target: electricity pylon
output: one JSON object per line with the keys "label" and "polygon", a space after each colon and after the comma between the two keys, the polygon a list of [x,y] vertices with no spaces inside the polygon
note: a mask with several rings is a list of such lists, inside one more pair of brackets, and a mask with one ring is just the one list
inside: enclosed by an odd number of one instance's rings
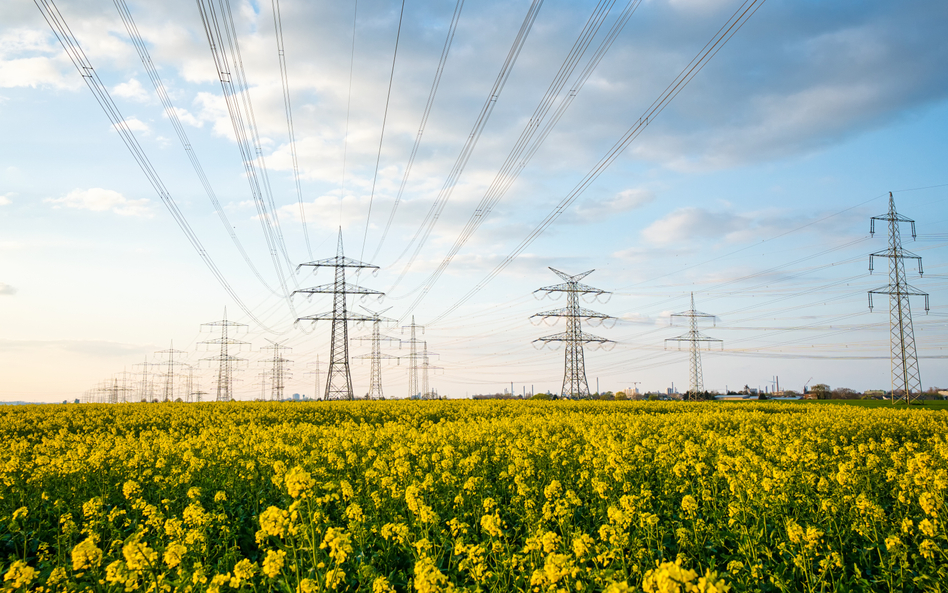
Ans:
{"label": "electricity pylon", "polygon": [[691,293],[691,306],[690,310],[679,313],[672,314],[670,318],[681,317],[689,318],[689,331],[679,336],[666,339],[665,342],[672,341],[678,342],[680,347],[681,342],[688,342],[690,346],[690,375],[689,388],[685,395],[685,399],[697,399],[704,390],[703,381],[703,375],[699,344],[703,342],[709,343],[716,342],[723,343],[721,339],[712,338],[701,333],[698,328],[699,319],[715,319],[714,315],[703,313],[696,310],[693,293]]}
{"label": "electricity pylon", "polygon": [[382,335],[380,329],[381,323],[395,323],[394,319],[386,318],[381,316],[392,307],[379,311],[374,311],[362,306],[372,317],[372,332],[370,337],[372,350],[370,354],[358,356],[354,358],[370,360],[370,384],[366,399],[383,399],[383,394],[381,376],[381,360],[386,359],[394,359],[398,361],[398,357],[381,353],[381,341],[397,341],[397,339]]}
{"label": "electricity pylon", "polygon": [[273,352],[272,358],[260,362],[272,365],[268,374],[271,380],[271,401],[282,401],[284,393],[285,380],[290,375],[285,366],[292,361],[282,356],[283,353],[291,348],[274,341],[266,339],[272,345],[263,347],[260,351],[269,350]]}
{"label": "electricity pylon", "polygon": [[869,259],[869,271],[873,272],[873,257],[884,257],[889,259],[889,281],[888,285],[869,291],[869,309],[873,309],[872,294],[884,294],[889,296],[890,328],[890,345],[892,388],[892,403],[896,402],[896,390],[902,390],[902,398],[907,404],[919,396],[922,390],[919,371],[909,296],[924,296],[926,314],[929,310],[929,295],[908,284],[906,280],[905,259],[917,259],[919,275],[923,274],[921,257],[902,248],[899,223],[904,222],[910,223],[913,240],[916,236],[915,221],[897,213],[892,193],[889,192],[889,211],[883,215],[871,217],[870,234],[874,236],[876,220],[888,223],[889,236],[888,249],[870,254]]}
{"label": "electricity pylon", "polygon": [[435,353],[429,352],[427,348],[427,342],[423,340],[423,352],[421,358],[422,362],[421,365],[423,370],[422,377],[422,382],[421,399],[435,399],[435,392],[430,388],[429,379],[429,371],[437,370],[442,368],[430,364],[429,355],[439,356]]}
{"label": "electricity pylon", "polygon": [[221,334],[220,338],[215,338],[199,342],[199,344],[207,346],[215,345],[220,347],[219,355],[205,358],[201,360],[218,363],[216,401],[223,402],[234,400],[233,385],[234,380],[233,375],[236,366],[247,360],[231,354],[231,349],[235,347],[238,351],[245,345],[250,343],[234,339],[230,334],[238,331],[242,327],[246,327],[248,325],[227,320],[225,307],[223,320],[202,324],[202,328],[207,327],[211,329],[220,328]]}
{"label": "electricity pylon", "polygon": [[581,326],[582,319],[595,320],[600,324],[608,320],[615,320],[613,316],[586,309],[580,306],[579,299],[581,295],[592,295],[594,298],[611,293],[579,282],[595,270],[591,270],[572,276],[551,267],[549,269],[566,281],[560,284],[545,287],[535,290],[534,294],[541,293],[545,296],[555,293],[567,293],[567,307],[534,314],[531,318],[565,317],[567,321],[567,327],[565,332],[542,337],[533,341],[542,345],[557,342],[566,342],[564,378],[562,389],[562,397],[571,398],[581,398],[590,396],[585,370],[583,345],[587,343],[602,345],[614,344],[614,341],[583,332]]}
{"label": "electricity pylon", "polygon": [[293,294],[333,294],[333,311],[299,318],[296,322],[307,321],[332,320],[332,325],[330,359],[326,385],[325,399],[354,399],[349,361],[348,344],[348,321],[372,321],[371,317],[347,311],[347,296],[355,294],[364,295],[377,295],[381,297],[384,293],[345,282],[345,268],[378,270],[378,266],[345,257],[343,251],[342,231],[340,227],[338,236],[337,253],[334,257],[302,264],[297,267],[312,267],[315,271],[322,267],[334,268],[334,283],[294,291]]}
{"label": "electricity pylon", "polygon": [[417,324],[413,315],[410,326],[402,326],[402,334],[406,328],[410,330],[410,338],[407,342],[410,348],[409,355],[409,369],[408,367],[409,382],[408,389],[410,398],[422,397],[419,384],[419,360],[418,345],[423,342],[417,339],[417,330],[420,329],[424,334],[425,327]]}
{"label": "electricity pylon", "polygon": [[310,374],[314,375],[314,380],[315,382],[313,395],[313,399],[319,399],[318,395],[320,391],[319,386],[319,377],[320,373],[319,368],[319,358],[317,353],[315,364],[315,370],[305,371],[305,374]]}
{"label": "electricity pylon", "polygon": [[181,350],[177,350],[173,348],[173,339],[170,348],[165,350],[155,352],[167,360],[167,372],[165,375],[165,383],[162,400],[164,402],[174,401],[174,386],[176,376],[174,371],[176,354],[186,354],[186,352]]}
{"label": "electricity pylon", "polygon": [[134,365],[137,367],[141,367],[141,378],[139,398],[139,402],[146,403],[152,399],[148,396],[153,396],[153,385],[150,380],[149,367],[157,367],[157,364],[148,362],[147,354],[144,361],[145,362]]}

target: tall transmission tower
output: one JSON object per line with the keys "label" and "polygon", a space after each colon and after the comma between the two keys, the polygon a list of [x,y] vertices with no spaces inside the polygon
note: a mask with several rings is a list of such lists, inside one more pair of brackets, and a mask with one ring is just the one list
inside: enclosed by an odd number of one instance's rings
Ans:
{"label": "tall transmission tower", "polygon": [[212,330],[219,328],[221,333],[220,338],[214,338],[198,343],[207,346],[219,346],[219,355],[204,358],[201,360],[218,363],[216,401],[223,402],[234,400],[233,384],[234,380],[233,373],[237,365],[247,360],[231,354],[231,349],[240,349],[250,343],[236,339],[230,336],[248,325],[227,320],[226,306],[222,320],[202,324],[202,328],[206,327]]}
{"label": "tall transmission tower", "polygon": [[707,343],[718,342],[723,344],[722,340],[706,336],[698,330],[699,319],[715,319],[714,315],[697,311],[695,307],[694,296],[692,291],[691,296],[691,307],[688,311],[672,314],[670,318],[689,318],[689,331],[679,336],[666,339],[665,342],[673,341],[678,342],[680,347],[681,342],[688,342],[690,350],[690,375],[689,388],[685,395],[685,399],[697,399],[704,390],[702,365],[700,355],[700,343]]}
{"label": "tall transmission tower", "polygon": [[394,323],[396,320],[381,316],[392,307],[379,311],[374,311],[362,306],[372,317],[372,332],[370,337],[371,345],[371,353],[367,355],[361,355],[354,358],[370,360],[370,384],[366,399],[383,399],[383,393],[381,375],[381,368],[382,360],[391,359],[399,360],[398,357],[381,353],[381,341],[397,341],[399,339],[381,335],[381,323]]}
{"label": "tall transmission tower", "polygon": [[429,356],[439,356],[435,353],[429,352],[427,348],[427,341],[422,341],[423,349],[421,357],[422,377],[422,399],[436,399],[436,391],[430,387],[429,376],[429,372],[443,368],[436,366],[430,364]]}
{"label": "tall transmission tower", "polygon": [[289,376],[286,366],[292,361],[282,355],[291,348],[278,342],[267,339],[271,346],[262,346],[261,351],[267,350],[272,351],[272,357],[260,362],[270,365],[270,370],[268,374],[271,382],[271,401],[282,401],[284,395],[285,381]]}
{"label": "tall transmission tower", "polygon": [[162,399],[163,402],[174,401],[176,372],[175,374],[175,355],[182,355],[187,354],[185,351],[173,349],[173,339],[170,348],[155,353],[166,360],[167,370],[165,374],[165,382]]}
{"label": "tall transmission tower", "polygon": [[423,342],[417,338],[417,330],[420,329],[424,333],[425,327],[416,324],[414,316],[412,316],[411,325],[402,327],[402,334],[406,328],[410,330],[410,339],[407,341],[410,347],[409,356],[409,366],[408,371],[409,379],[408,383],[409,398],[414,398],[421,397],[422,395],[419,383],[419,361],[420,355],[418,351],[418,345]]}
{"label": "tall transmission tower", "polygon": [[548,268],[566,282],[537,289],[534,293],[544,297],[564,292],[567,296],[566,307],[534,314],[531,318],[544,319],[566,317],[567,327],[565,332],[542,337],[533,341],[542,345],[560,342],[565,342],[565,368],[561,395],[566,398],[581,398],[590,396],[584,362],[584,344],[593,344],[603,347],[614,344],[614,341],[583,332],[582,327],[582,319],[598,324],[616,320],[613,316],[597,312],[581,307],[579,300],[581,296],[595,298],[612,293],[586,285],[579,282],[595,270],[575,275],[569,275],[552,267]]}
{"label": "tall transmission tower", "polygon": [[149,368],[158,366],[157,364],[148,362],[147,354],[144,361],[145,362],[134,365],[137,367],[141,367],[141,380],[139,390],[139,401],[143,403],[150,402],[153,398],[153,386],[149,372]]}
{"label": "tall transmission tower", "polygon": [[378,266],[345,257],[343,247],[341,227],[338,236],[337,253],[334,257],[302,264],[297,267],[313,267],[314,272],[320,268],[334,268],[334,283],[298,290],[292,294],[302,293],[310,295],[317,294],[333,294],[333,311],[299,318],[296,322],[328,320],[332,322],[330,358],[326,384],[325,399],[354,399],[349,361],[348,343],[348,321],[372,321],[372,317],[347,311],[347,296],[356,294],[361,295],[376,295],[381,297],[384,293],[346,282],[345,275],[346,268],[378,270]]}
{"label": "tall transmission tower", "polygon": [[314,386],[313,399],[319,399],[318,393],[320,393],[319,382],[320,371],[319,368],[319,357],[317,353],[315,363],[309,363],[315,365],[314,370],[305,371],[305,374],[310,374],[314,375]]}
{"label": "tall transmission tower", "polygon": [[873,272],[873,258],[880,257],[889,258],[889,284],[868,292],[870,312],[873,307],[872,294],[889,295],[890,330],[890,346],[892,389],[892,403],[896,401],[896,392],[901,390],[902,394],[898,399],[903,399],[907,403],[918,397],[922,391],[910,304],[909,296],[924,296],[926,314],[929,310],[929,295],[908,284],[906,278],[905,259],[917,259],[919,277],[923,275],[921,257],[902,248],[899,223],[903,222],[910,223],[912,236],[916,239],[915,221],[899,214],[896,210],[893,195],[889,192],[889,211],[883,215],[872,217],[870,224],[870,234],[874,236],[876,220],[888,223],[889,238],[888,249],[870,254],[869,259],[869,271]]}

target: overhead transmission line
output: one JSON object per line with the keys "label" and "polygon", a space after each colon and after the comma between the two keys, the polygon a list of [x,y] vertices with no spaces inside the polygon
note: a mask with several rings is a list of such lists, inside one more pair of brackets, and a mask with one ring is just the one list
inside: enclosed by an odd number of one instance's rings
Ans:
{"label": "overhead transmission line", "polygon": [[288,270],[292,270],[294,266],[289,257],[279,225],[278,215],[270,186],[249,92],[249,86],[243,66],[229,0],[198,0],[198,7],[220,82],[251,191],[274,267],[290,311],[296,314],[285,279],[280,257],[282,255]]}
{"label": "overhead transmission line", "polygon": [[351,109],[352,84],[354,65],[354,57],[356,37],[356,32],[358,8],[358,0],[355,0],[354,5],[352,37],[350,55],[349,84],[348,85],[347,102],[346,121],[343,148],[343,161],[341,191],[339,205],[339,224],[341,227],[342,221],[342,210],[345,197],[346,175],[349,130]]}
{"label": "overhead transmission line", "polygon": [[229,283],[205,249],[166,187],[131,130],[58,9],[53,0],[33,0],[45,19],[105,113],[163,203],[205,264],[227,293],[248,317],[263,329],[269,332],[274,331],[262,323],[246,305]]}
{"label": "overhead transmission line", "polygon": [[375,261],[386,239],[409,178],[414,161],[417,154],[442,76],[451,45],[455,34],[464,0],[457,0],[440,58],[415,140],[407,163],[405,168],[400,186],[378,245],[371,259]]}
{"label": "overhead transmission line", "polygon": [[421,224],[399,259],[415,245],[414,251],[396,281],[386,292],[391,292],[401,281],[419,254],[442,212],[471,156],[509,77],[542,6],[544,0],[533,0],[522,23],[517,35],[498,74],[487,98],[459,154],[438,195]]}
{"label": "overhead transmission line", "polygon": [[300,215],[307,252],[310,260],[314,259],[311,247],[305,213],[301,185],[296,142],[293,121],[283,35],[283,31],[279,0],[271,0],[279,63],[284,99],[284,103],[295,186],[297,194]]}
{"label": "overhead transmission line", "polygon": [[364,256],[373,203],[377,180],[381,154],[387,120],[396,61],[404,13],[405,4],[405,0],[402,0],[399,18],[388,86],[377,154],[366,218],[366,222],[360,255],[360,259]]}
{"label": "overhead transmission line", "polygon": [[[630,0],[600,43],[565,96],[560,97],[561,92],[600,28],[615,2],[603,0],[599,3],[586,24],[508,156],[452,247],[441,263],[423,284],[423,289],[403,315],[407,315],[418,306],[441,276],[459,251],[476,231],[498,202],[502,199],[573,101],[642,0]],[[561,101],[551,118],[544,120],[558,97]]]}
{"label": "overhead transmission line", "polygon": [[540,223],[531,233],[482,280],[459,300],[430,323],[437,323],[466,302],[482,289],[514,260],[554,222],[619,156],[670,103],[762,5],[766,0],[746,0],[653,103],[646,110],[642,115]]}
{"label": "overhead transmission line", "polygon": [[177,112],[156,69],[145,44],[132,17],[125,0],[114,0],[115,5],[132,42],[152,83],[170,121],[208,197],[219,217],[225,229],[247,265],[259,281],[272,293],[278,294],[262,276],[253,263],[236,234],[209,181],[184,129]]}

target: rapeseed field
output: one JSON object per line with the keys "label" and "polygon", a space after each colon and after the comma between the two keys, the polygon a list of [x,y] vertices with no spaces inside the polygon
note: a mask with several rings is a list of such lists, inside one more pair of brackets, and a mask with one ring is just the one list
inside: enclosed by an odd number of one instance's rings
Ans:
{"label": "rapeseed field", "polygon": [[291,592],[576,591],[717,592],[730,591],[948,591],[948,542],[945,499],[948,486],[948,412],[806,405],[633,402],[380,402],[28,406],[0,408],[0,573],[4,590],[65,591],[280,591]]}

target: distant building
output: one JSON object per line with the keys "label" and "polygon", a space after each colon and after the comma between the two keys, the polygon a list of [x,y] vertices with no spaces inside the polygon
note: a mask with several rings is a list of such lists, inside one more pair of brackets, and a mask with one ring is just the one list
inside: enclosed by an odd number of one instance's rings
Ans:
{"label": "distant building", "polygon": [[294,393],[292,397],[294,401],[300,401],[301,397],[302,396],[298,393]]}

